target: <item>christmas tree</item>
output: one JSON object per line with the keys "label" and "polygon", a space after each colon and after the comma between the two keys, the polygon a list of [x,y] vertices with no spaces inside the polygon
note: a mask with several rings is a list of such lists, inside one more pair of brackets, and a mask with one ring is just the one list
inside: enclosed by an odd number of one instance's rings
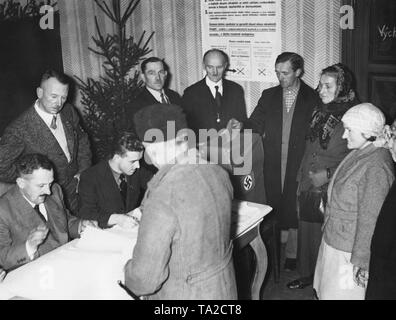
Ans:
{"label": "christmas tree", "polygon": [[95,0],[95,2],[108,18],[112,20],[116,27],[116,34],[103,36],[99,28],[97,17],[94,18],[98,37],[92,37],[97,49],[89,48],[89,50],[104,58],[103,68],[106,75],[97,80],[90,78],[84,81],[77,77],[77,82],[82,94],[81,102],[84,107],[84,122],[91,138],[95,161],[103,159],[108,155],[111,145],[120,132],[127,130],[133,127],[132,119],[127,117],[127,108],[131,106],[142,86],[142,82],[139,78],[139,72],[135,68],[144,57],[151,51],[147,46],[152,37],[153,33],[144,41],[145,31],[136,43],[132,36],[126,37],[126,25],[128,20],[141,0],[131,0],[123,14],[121,11],[120,0],[111,0],[111,7],[104,1]]}

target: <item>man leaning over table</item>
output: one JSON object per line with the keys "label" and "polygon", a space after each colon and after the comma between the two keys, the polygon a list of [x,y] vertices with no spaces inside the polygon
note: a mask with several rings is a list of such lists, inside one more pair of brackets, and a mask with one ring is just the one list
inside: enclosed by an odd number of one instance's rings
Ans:
{"label": "man leaning over table", "polygon": [[104,228],[116,225],[127,228],[136,224],[132,217],[135,212],[132,211],[139,206],[148,182],[152,178],[152,173],[144,167],[140,168],[139,161],[142,157],[144,149],[143,145],[135,134],[127,131],[120,133],[118,137],[114,137],[114,141],[109,158],[88,169],[81,174],[79,188],[79,208],[77,216],[81,218],[89,219],[98,221],[99,227]]}
{"label": "man leaning over table", "polygon": [[[130,291],[139,296],[144,296],[149,299],[198,300],[202,299],[223,300],[237,299],[237,295],[232,253],[233,244],[230,237],[231,219],[231,205],[233,189],[227,172],[218,165],[209,163],[202,159],[196,149],[191,147],[188,142],[187,124],[185,116],[181,108],[175,105],[157,104],[143,108],[137,112],[134,118],[137,133],[143,144],[150,160],[159,170],[150,182],[141,206],[142,214],[137,241],[133,251],[133,258],[125,265],[125,283]],[[174,125],[173,130],[168,126],[171,121]]]}
{"label": "man leaning over table", "polygon": [[71,215],[65,207],[61,187],[54,182],[54,172],[53,165],[46,156],[39,154],[26,154],[18,159],[16,163],[16,184],[0,198],[0,264],[7,270],[14,269],[35,259],[66,243],[72,238],[77,238],[87,225],[96,226],[96,222],[79,219]]}

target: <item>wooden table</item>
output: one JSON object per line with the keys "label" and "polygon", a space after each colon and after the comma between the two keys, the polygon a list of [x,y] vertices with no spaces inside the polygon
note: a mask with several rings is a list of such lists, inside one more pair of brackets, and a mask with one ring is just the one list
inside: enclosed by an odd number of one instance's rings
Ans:
{"label": "wooden table", "polygon": [[[248,231],[242,232],[234,237],[234,254],[238,255],[238,252],[250,245],[254,252],[256,261],[252,284],[250,290],[250,295],[252,300],[260,300],[260,290],[266,274],[268,265],[268,259],[266,247],[260,235],[259,228],[260,224],[265,216],[273,209],[269,206],[243,201],[234,201],[234,211],[235,209],[235,205],[242,204],[256,208],[261,212],[260,218],[250,225]],[[245,213],[249,215],[249,212]]]}

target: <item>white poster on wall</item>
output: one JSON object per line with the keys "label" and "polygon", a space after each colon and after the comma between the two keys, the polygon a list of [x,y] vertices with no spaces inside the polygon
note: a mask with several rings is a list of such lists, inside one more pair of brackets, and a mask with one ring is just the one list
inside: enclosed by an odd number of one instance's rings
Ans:
{"label": "white poster on wall", "polygon": [[230,58],[230,72],[227,73],[227,78],[233,80],[271,82],[278,82],[274,70],[274,66],[276,58],[281,52],[281,0],[241,0],[237,1],[233,0],[201,0],[201,4],[202,48],[204,52],[212,48],[218,48],[226,52]]}

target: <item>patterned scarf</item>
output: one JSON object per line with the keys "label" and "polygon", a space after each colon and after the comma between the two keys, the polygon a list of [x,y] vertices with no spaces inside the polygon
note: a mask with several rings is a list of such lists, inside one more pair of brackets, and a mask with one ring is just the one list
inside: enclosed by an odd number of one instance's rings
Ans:
{"label": "patterned scarf", "polygon": [[347,110],[353,106],[359,103],[355,96],[353,92],[352,92],[347,99],[338,99],[333,101],[328,104],[321,104],[314,110],[312,118],[310,124],[310,129],[307,137],[312,143],[318,138],[322,149],[326,150],[330,141],[332,135],[336,127],[340,122],[342,117]]}

